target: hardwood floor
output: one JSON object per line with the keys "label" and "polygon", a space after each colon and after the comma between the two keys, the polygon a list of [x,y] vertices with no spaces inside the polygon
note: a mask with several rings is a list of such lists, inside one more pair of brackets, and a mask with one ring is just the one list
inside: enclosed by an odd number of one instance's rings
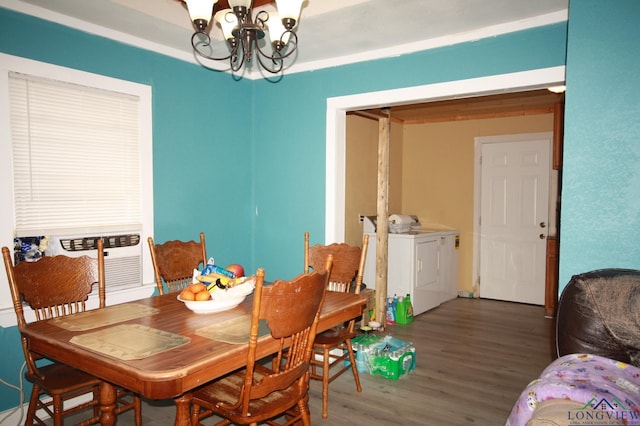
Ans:
{"label": "hardwood floor", "polygon": [[[413,342],[417,355],[417,369],[410,374],[394,381],[361,373],[362,393],[356,393],[352,376],[346,373],[330,385],[329,419],[321,419],[321,383],[312,380],[310,392],[310,405],[313,425],[360,425],[364,426],[393,425],[503,425],[515,401],[524,387],[537,376],[555,356],[554,332],[555,320],[544,317],[544,307],[481,299],[457,298],[417,317],[409,326],[390,326],[385,333],[402,340]],[[174,407],[172,401],[146,401],[143,410],[144,425],[173,425]],[[118,425],[133,425],[132,415],[126,414],[118,417]],[[214,424],[213,418],[202,421],[206,425]]]}

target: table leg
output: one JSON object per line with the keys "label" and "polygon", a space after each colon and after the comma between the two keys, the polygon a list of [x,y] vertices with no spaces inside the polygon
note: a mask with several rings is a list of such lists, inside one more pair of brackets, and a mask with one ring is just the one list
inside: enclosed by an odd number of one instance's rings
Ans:
{"label": "table leg", "polygon": [[191,405],[192,395],[189,393],[177,397],[174,399],[176,406],[176,416],[174,426],[191,426],[190,407]]}
{"label": "table leg", "polygon": [[116,424],[116,417],[115,413],[116,403],[116,391],[114,386],[107,382],[102,382],[100,386],[100,424],[103,426],[112,426]]}

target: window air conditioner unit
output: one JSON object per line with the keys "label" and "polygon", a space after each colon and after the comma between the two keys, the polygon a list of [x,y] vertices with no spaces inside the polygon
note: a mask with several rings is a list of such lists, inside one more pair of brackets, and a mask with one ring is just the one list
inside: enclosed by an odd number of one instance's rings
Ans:
{"label": "window air conditioner unit", "polygon": [[95,235],[51,236],[46,255],[63,255],[71,257],[78,257],[86,255],[97,258],[97,241],[101,238],[104,242],[105,276],[106,288],[109,289],[139,286],[142,284],[142,245],[139,233],[115,233],[110,235]]}

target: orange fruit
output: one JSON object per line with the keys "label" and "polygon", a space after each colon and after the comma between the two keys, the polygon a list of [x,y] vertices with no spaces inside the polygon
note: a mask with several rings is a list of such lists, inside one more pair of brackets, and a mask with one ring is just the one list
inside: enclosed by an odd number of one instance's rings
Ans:
{"label": "orange fruit", "polygon": [[201,291],[197,293],[195,293],[195,300],[198,301],[204,301],[209,300],[211,296],[209,292],[205,290],[203,291]]}
{"label": "orange fruit", "polygon": [[192,293],[198,293],[203,291],[206,290],[206,286],[204,284],[200,283],[194,283],[187,287]]}
{"label": "orange fruit", "polygon": [[188,289],[184,289],[180,294],[180,298],[183,300],[186,300],[191,301],[195,300],[195,294]]}

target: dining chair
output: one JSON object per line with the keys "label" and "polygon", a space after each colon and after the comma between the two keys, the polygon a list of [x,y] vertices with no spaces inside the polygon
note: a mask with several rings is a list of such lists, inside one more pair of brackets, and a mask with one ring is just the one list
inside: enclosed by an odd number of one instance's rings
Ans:
{"label": "dining chair", "polygon": [[[11,293],[12,300],[17,319],[18,328],[22,330],[27,324],[22,304],[28,304],[34,311],[36,321],[69,315],[85,311],[88,298],[94,283],[98,282],[98,299],[100,308],[105,307],[106,298],[103,243],[100,239],[97,244],[98,258],[83,256],[74,258],[61,255],[44,257],[34,262],[20,262],[16,265],[12,263],[10,250],[6,247],[1,248]],[[25,425],[45,425],[44,420],[38,417],[37,410],[42,410],[53,419],[54,426],[62,426],[64,417],[92,407],[92,417],[77,424],[84,426],[99,423],[99,389],[101,381],[94,376],[60,363],[47,363],[37,354],[30,351],[28,339],[21,337],[27,370],[25,377],[33,385],[29,403]],[[139,397],[123,389],[116,389],[116,414],[133,409],[135,413],[135,426],[141,425],[141,403]],[[92,393],[92,399],[69,408],[65,407],[66,402],[73,398]]]}
{"label": "dining chair", "polygon": [[162,244],[155,244],[153,238],[149,236],[148,240],[154,271],[157,288],[160,295],[181,291],[192,282],[194,269],[198,269],[207,264],[205,237],[204,233],[200,231],[200,241],[198,242],[192,240],[187,242],[176,240],[166,242]]}
{"label": "dining chair", "polygon": [[[356,336],[355,329],[356,318],[344,325],[335,327],[319,334],[316,338],[314,344],[314,355],[311,359],[311,379],[322,381],[322,417],[326,419],[328,415],[328,404],[329,384],[350,368],[353,373],[357,391],[362,391],[351,340]],[[349,292],[360,293],[363,277],[369,235],[364,234],[362,247],[354,246],[343,243],[335,243],[328,245],[309,245],[309,232],[304,233],[304,272],[315,270],[323,265],[323,260],[329,255],[333,255],[333,265],[328,285],[328,291]]]}
{"label": "dining chair", "polygon": [[[311,425],[308,405],[309,367],[313,342],[333,258],[328,257],[322,270],[300,275],[290,281],[278,280],[264,286],[264,269],[258,269],[256,276],[246,367],[194,391],[192,401],[192,424],[199,425],[202,418],[214,414],[225,418],[216,425],[266,423],[270,425],[278,425],[284,414],[287,425],[301,422],[305,425]],[[273,338],[279,341],[279,349],[270,368],[256,359],[256,352],[261,324],[265,324]],[[281,357],[285,350],[289,353],[286,358]]]}

